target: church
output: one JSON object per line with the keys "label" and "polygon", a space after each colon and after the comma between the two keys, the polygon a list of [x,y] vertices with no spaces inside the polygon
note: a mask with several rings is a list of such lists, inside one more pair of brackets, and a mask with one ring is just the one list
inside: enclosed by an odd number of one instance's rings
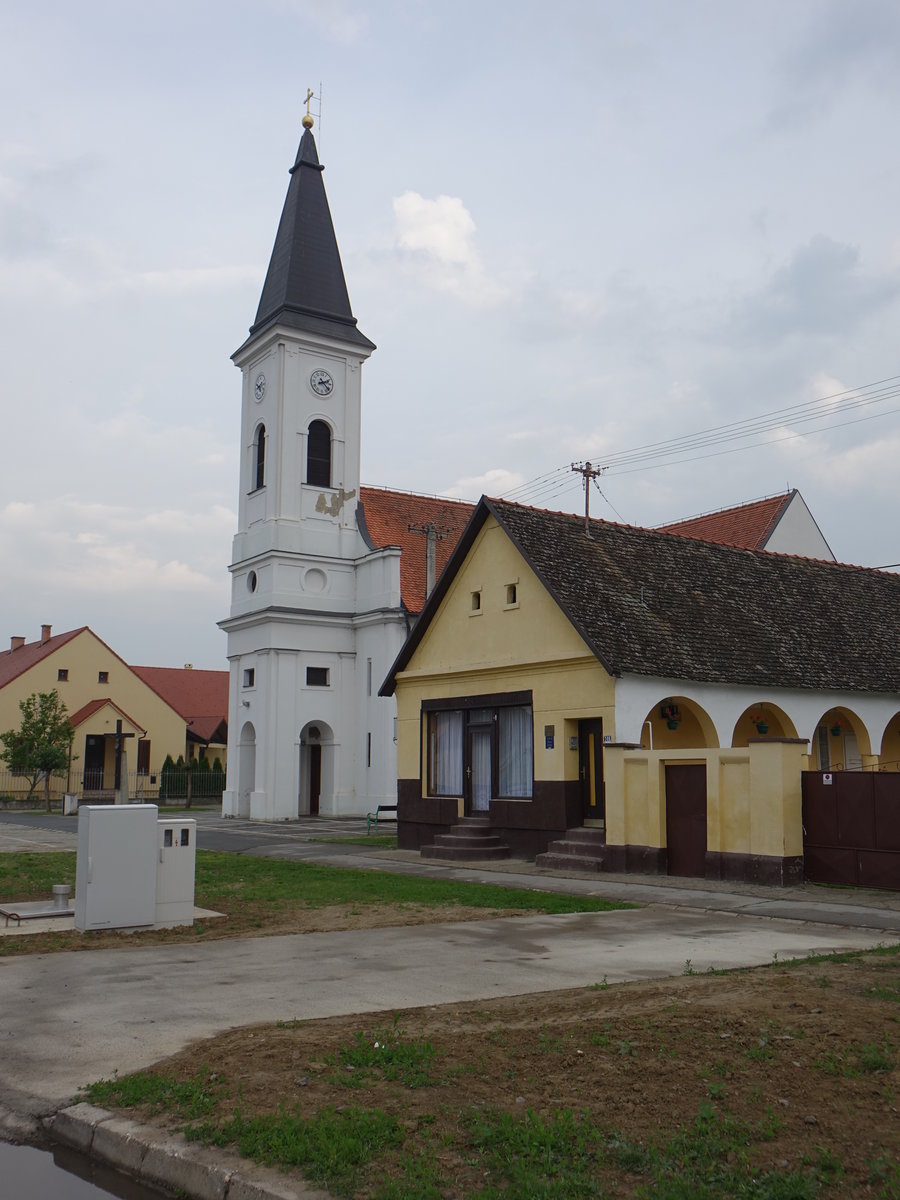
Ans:
{"label": "church", "polygon": [[353,316],[312,129],[313,119],[307,114],[254,324],[232,359],[242,372],[241,441],[238,524],[232,550],[230,615],[219,626],[226,631],[229,666],[228,771],[222,815],[266,821],[290,820],[302,815],[359,815],[396,801],[396,703],[378,690],[475,506],[469,504],[360,485],[361,374],[374,347]]}

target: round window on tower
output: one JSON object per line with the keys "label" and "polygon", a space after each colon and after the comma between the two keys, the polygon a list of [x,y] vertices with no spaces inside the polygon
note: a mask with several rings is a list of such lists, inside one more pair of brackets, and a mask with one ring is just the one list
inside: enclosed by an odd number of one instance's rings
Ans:
{"label": "round window on tower", "polygon": [[247,578],[247,587],[249,592],[252,593],[256,592],[258,582],[256,571],[250,571]]}

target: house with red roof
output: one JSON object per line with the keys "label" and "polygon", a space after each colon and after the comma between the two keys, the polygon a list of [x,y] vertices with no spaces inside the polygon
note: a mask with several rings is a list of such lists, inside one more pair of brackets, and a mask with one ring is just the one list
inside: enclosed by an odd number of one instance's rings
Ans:
{"label": "house with red roof", "polygon": [[[166,756],[191,758],[198,753],[225,756],[228,672],[198,671],[131,667],[86,625],[57,635],[45,623],[38,638],[30,642],[23,636],[11,637],[9,649],[0,652],[0,730],[16,729],[21,721],[20,702],[33,694],[56,690],[65,705],[75,732],[68,776],[55,782],[57,791],[76,792],[82,799],[109,800],[116,794],[117,774],[120,793],[150,801],[158,797],[160,768]],[[15,795],[22,789],[21,782],[6,773],[0,791]]]}
{"label": "house with red roof", "polygon": [[786,884],[812,877],[900,890],[900,575],[664,531],[593,521],[483,497],[387,677],[382,693],[398,700],[398,844],[434,858],[536,857],[540,866],[588,871],[632,871]]}
{"label": "house with red roof", "polygon": [[738,505],[708,512],[691,518],[658,526],[661,531],[751,550],[765,550],[834,562],[834,555],[798,489],[790,489],[785,492]]}

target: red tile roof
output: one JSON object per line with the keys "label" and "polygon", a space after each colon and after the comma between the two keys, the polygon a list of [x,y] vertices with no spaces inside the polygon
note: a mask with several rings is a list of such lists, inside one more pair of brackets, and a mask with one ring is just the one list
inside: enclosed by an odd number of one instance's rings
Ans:
{"label": "red tile roof", "polygon": [[111,707],[133,726],[145,734],[145,729],[127,713],[109,698],[99,698],[90,701],[74,713],[69,715],[69,721],[76,730],[81,724],[107,705]]}
{"label": "red tile roof", "polygon": [[188,668],[174,668],[134,666],[130,669],[154,691],[190,725],[190,731],[203,741],[211,740],[221,724],[227,721],[228,705],[229,672]]}
{"label": "red tile roof", "polygon": [[788,492],[728,508],[703,514],[696,517],[657,527],[658,531],[692,537],[701,540],[753,550],[764,549],[778,521],[783,514],[794,493]]}
{"label": "red tile roof", "polygon": [[423,609],[426,597],[426,536],[408,529],[410,525],[422,526],[432,523],[437,527],[439,538],[436,548],[436,570],[439,577],[450,557],[476,505],[466,502],[372,487],[360,487],[362,521],[376,547],[397,546],[401,548],[401,598],[408,611],[417,614]]}
{"label": "red tile roof", "polygon": [[46,642],[37,641],[25,644],[17,649],[0,652],[0,687],[3,687],[80,634],[89,629],[85,626],[64,633],[52,636]]}

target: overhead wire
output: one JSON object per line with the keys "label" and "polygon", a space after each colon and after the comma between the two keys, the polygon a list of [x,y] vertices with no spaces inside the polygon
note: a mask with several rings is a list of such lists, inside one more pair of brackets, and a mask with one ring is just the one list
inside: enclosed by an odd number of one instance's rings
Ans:
{"label": "overhead wire", "polygon": [[[900,397],[900,375],[890,377],[741,420],[729,422],[704,430],[638,446],[631,449],[602,456],[603,474],[620,475],[688,463],[807,436],[816,433],[860,423],[898,412],[897,408],[844,421],[835,421],[834,418]],[[507,499],[545,500],[581,484],[572,476],[572,484],[567,485],[562,481],[570,477],[571,465],[565,465],[518,485],[504,494]],[[823,421],[821,428],[787,432],[783,436],[761,440],[762,435],[791,426],[810,424]],[[746,444],[713,450],[715,446],[726,447],[735,441]],[[706,454],[693,452],[710,449]]]}

